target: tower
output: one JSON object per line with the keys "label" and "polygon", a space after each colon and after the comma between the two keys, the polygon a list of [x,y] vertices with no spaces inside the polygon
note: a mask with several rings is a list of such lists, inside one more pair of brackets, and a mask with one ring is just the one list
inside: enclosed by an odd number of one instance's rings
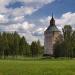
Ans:
{"label": "tower", "polygon": [[54,47],[54,43],[55,45],[57,38],[58,40],[58,37],[61,33],[58,29],[55,24],[55,21],[52,13],[52,18],[51,18],[49,27],[48,27],[44,33],[44,56],[53,56]]}

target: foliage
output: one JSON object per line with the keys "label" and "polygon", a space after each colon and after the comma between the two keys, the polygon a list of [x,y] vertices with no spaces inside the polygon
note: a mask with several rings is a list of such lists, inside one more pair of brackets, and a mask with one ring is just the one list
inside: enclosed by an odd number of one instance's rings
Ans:
{"label": "foliage", "polygon": [[61,43],[57,41],[55,45],[55,51],[54,49],[55,53],[54,52],[55,56],[56,57],[66,57],[70,58],[75,57],[75,31],[73,31],[71,26],[69,25],[65,25],[63,29],[62,28],[63,34],[63,40],[61,40]]}
{"label": "foliage", "polygon": [[[33,52],[36,57],[38,53],[39,54],[43,54],[39,52],[43,51],[42,50],[42,45],[41,47],[40,41],[36,41],[31,43],[33,44],[29,45],[29,42],[28,44],[24,36],[23,37],[19,37],[21,36],[16,32],[12,33],[8,33],[4,32],[2,33],[0,33],[0,58],[5,58],[9,56],[15,57],[20,56],[29,56],[33,55]],[[31,48],[33,45],[33,51],[32,53],[32,48]]]}

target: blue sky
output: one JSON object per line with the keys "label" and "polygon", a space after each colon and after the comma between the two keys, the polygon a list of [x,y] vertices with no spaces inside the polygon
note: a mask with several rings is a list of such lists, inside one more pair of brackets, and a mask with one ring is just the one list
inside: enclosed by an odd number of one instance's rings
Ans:
{"label": "blue sky", "polygon": [[51,18],[52,12],[54,13],[55,21],[56,19],[56,24],[60,31],[64,25],[67,24],[73,25],[72,26],[74,30],[75,28],[75,0],[0,0],[0,32],[6,31],[7,32],[12,32],[17,31],[21,36],[25,36],[28,42],[30,43],[34,40],[38,40],[39,39],[43,45],[44,34],[43,36],[43,34],[45,30],[49,25],[49,22]]}

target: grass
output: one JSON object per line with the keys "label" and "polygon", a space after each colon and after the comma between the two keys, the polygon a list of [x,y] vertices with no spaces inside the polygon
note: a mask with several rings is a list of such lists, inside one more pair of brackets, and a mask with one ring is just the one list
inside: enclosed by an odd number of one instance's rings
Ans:
{"label": "grass", "polygon": [[75,75],[75,60],[0,60],[0,75]]}

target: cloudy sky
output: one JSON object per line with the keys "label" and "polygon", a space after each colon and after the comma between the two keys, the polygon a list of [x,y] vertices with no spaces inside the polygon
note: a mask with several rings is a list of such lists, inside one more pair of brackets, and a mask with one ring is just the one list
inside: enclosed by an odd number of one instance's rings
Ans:
{"label": "cloudy sky", "polygon": [[34,40],[38,40],[39,39],[43,45],[44,36],[43,35],[44,31],[49,25],[49,20],[51,19],[51,15],[53,11],[56,22],[57,27],[61,30],[62,28],[65,24],[69,24],[72,25],[73,29],[75,29],[74,26],[75,28],[75,0],[0,0],[0,32],[6,31],[7,32],[12,32],[17,31],[21,36],[25,36],[28,42],[30,43]]}

